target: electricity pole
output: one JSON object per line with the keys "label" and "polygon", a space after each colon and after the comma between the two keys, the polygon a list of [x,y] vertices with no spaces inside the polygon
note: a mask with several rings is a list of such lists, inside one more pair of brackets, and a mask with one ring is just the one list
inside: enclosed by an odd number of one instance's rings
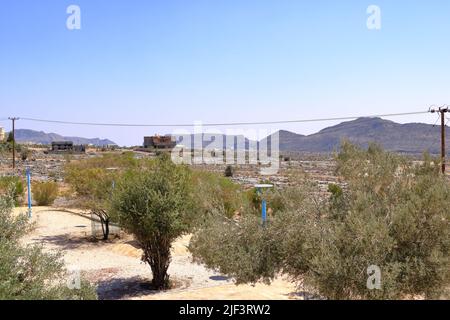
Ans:
{"label": "electricity pole", "polygon": [[448,106],[442,106],[444,107],[440,107],[437,111],[436,109],[432,109],[431,112],[433,113],[437,112],[440,113],[441,121],[441,157],[442,173],[445,174],[446,172],[446,155],[445,136],[445,132],[446,128],[445,123],[445,114],[449,112],[450,112]]}
{"label": "electricity pole", "polygon": [[15,169],[15,121],[20,119],[16,117],[11,117],[8,119],[12,121],[12,136],[13,154],[13,161],[12,168]]}

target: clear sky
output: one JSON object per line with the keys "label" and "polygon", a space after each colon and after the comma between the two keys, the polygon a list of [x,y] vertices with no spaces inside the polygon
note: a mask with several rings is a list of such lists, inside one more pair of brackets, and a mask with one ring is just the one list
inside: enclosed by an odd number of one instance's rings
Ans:
{"label": "clear sky", "polygon": [[[432,104],[450,104],[450,0],[411,1],[403,0],[308,1],[292,0],[162,0],[158,1],[118,0],[0,0],[0,118],[13,116],[75,121],[148,123],[238,122],[315,118],[404,112],[425,110]],[[75,126],[19,121],[17,127],[77,136],[109,138],[120,144],[134,145],[141,144],[143,135],[171,133],[172,128],[115,128]],[[381,30],[369,30],[366,25],[367,7],[373,3],[381,8]],[[273,126],[304,134],[313,133],[336,122]],[[66,28],[67,6],[77,4],[81,10],[81,30],[70,30]],[[392,118],[397,122],[435,122],[436,115],[425,115]],[[10,129],[10,123],[3,120],[0,124]]]}

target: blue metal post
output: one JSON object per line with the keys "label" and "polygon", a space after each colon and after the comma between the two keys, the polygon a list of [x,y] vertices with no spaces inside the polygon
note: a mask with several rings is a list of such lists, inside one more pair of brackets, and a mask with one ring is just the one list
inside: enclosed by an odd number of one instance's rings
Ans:
{"label": "blue metal post", "polygon": [[31,218],[32,216],[32,204],[31,187],[31,173],[29,168],[27,168],[26,171],[27,180],[28,196],[28,217]]}
{"label": "blue metal post", "polygon": [[263,224],[265,224],[267,219],[266,210],[266,201],[264,198],[262,201],[262,218]]}

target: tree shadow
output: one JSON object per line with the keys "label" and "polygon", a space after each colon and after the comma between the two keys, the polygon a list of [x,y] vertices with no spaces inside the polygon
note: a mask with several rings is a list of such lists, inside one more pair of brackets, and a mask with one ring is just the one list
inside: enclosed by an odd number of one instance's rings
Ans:
{"label": "tree shadow", "polygon": [[152,285],[150,279],[137,276],[129,278],[116,278],[99,281],[97,285],[97,294],[99,300],[117,300],[134,298],[144,296],[157,294],[159,293],[181,288],[189,285],[188,282],[175,279],[171,279],[171,288],[167,290],[156,290]]}
{"label": "tree shadow", "polygon": [[99,245],[106,242],[100,242],[93,238],[83,236],[81,237],[75,237],[68,233],[64,234],[49,236],[41,236],[37,238],[33,238],[32,240],[38,242],[44,242],[58,247],[63,250],[68,250],[80,248],[84,245],[92,245],[98,243]]}
{"label": "tree shadow", "polygon": [[155,294],[161,291],[153,290],[150,280],[137,276],[129,278],[117,278],[101,281],[98,283],[97,290],[98,299],[103,300],[117,300]]}
{"label": "tree shadow", "polygon": [[288,294],[285,294],[290,298],[294,299],[307,300],[326,300],[325,298],[309,292],[305,291],[298,291],[296,292],[292,292]]}

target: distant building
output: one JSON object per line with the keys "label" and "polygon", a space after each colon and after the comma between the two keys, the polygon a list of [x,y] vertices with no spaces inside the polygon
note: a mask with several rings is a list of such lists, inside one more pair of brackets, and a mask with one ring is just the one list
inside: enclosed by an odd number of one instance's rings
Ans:
{"label": "distant building", "polygon": [[0,127],[0,141],[3,141],[4,140],[6,135],[5,131],[3,127]]}
{"label": "distant building", "polygon": [[87,150],[86,149],[84,145],[74,145],[72,141],[53,141],[52,144],[51,150],[52,152],[63,153],[83,153]]}
{"label": "distant building", "polygon": [[162,136],[154,135],[156,136],[150,136],[144,137],[144,148],[165,149],[171,149],[175,147],[176,143],[175,141],[172,141],[172,137],[170,135]]}

